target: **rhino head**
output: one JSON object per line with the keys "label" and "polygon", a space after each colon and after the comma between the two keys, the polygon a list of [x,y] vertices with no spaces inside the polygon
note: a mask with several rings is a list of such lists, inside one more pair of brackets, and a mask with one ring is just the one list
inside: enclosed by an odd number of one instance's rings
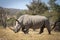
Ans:
{"label": "rhino head", "polygon": [[20,31],[21,27],[21,23],[16,19],[16,25],[13,27],[8,27],[16,33]]}

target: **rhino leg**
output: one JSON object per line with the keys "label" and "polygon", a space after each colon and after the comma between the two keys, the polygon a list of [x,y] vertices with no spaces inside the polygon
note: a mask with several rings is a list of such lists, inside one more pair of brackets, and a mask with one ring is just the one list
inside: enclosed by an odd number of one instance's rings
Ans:
{"label": "rhino leg", "polygon": [[51,31],[50,22],[48,21],[45,22],[45,26],[47,29],[49,34],[51,34]]}
{"label": "rhino leg", "polygon": [[45,26],[44,24],[40,29],[40,30],[39,34],[43,33]]}
{"label": "rhino leg", "polygon": [[29,29],[27,29],[24,27],[23,26],[22,31],[25,33],[23,34],[28,34]]}
{"label": "rhino leg", "polygon": [[48,33],[51,34],[51,32],[50,28],[47,27]]}

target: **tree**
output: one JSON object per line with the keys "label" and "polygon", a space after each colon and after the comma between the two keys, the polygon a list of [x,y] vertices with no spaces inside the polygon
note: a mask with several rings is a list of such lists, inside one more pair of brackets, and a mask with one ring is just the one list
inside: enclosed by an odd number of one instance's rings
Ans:
{"label": "tree", "polygon": [[[49,1],[50,9],[51,10],[53,11],[51,12],[57,12],[57,16],[56,14],[57,20],[60,20],[60,5],[59,5],[55,2],[58,0],[51,0]],[[54,14],[55,14],[56,13],[54,13]]]}
{"label": "tree", "polygon": [[5,26],[3,27],[6,28],[6,18],[7,18],[5,10],[1,7],[0,8],[0,23],[1,21],[0,25],[1,25]]}
{"label": "tree", "polygon": [[56,0],[49,0],[50,10],[53,10],[53,12],[56,8],[56,2],[55,4]]}
{"label": "tree", "polygon": [[27,5],[27,6],[29,10],[29,12],[30,10],[32,14],[41,14],[48,10],[48,8],[46,4],[41,2],[41,0],[32,0],[31,4],[29,5]]}

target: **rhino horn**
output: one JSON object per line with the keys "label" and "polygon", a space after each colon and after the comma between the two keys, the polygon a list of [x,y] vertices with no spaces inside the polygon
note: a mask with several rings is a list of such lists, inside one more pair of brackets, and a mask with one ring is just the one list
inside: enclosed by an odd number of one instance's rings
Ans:
{"label": "rhino horn", "polygon": [[14,31],[14,28],[12,27],[10,27],[8,28]]}

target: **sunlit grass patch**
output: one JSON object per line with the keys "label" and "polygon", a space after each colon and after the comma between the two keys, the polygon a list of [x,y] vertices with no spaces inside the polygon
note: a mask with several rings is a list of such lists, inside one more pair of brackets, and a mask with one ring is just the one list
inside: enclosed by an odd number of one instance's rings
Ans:
{"label": "sunlit grass patch", "polygon": [[49,35],[47,30],[45,29],[43,33],[42,34],[38,34],[39,32],[39,30],[33,31],[34,30],[29,30],[29,34],[25,34],[21,31],[17,32],[19,33],[14,33],[13,31],[8,28],[4,29],[5,28],[0,28],[0,38],[3,38],[5,40],[60,40],[60,32],[54,32],[53,30],[51,35]]}

